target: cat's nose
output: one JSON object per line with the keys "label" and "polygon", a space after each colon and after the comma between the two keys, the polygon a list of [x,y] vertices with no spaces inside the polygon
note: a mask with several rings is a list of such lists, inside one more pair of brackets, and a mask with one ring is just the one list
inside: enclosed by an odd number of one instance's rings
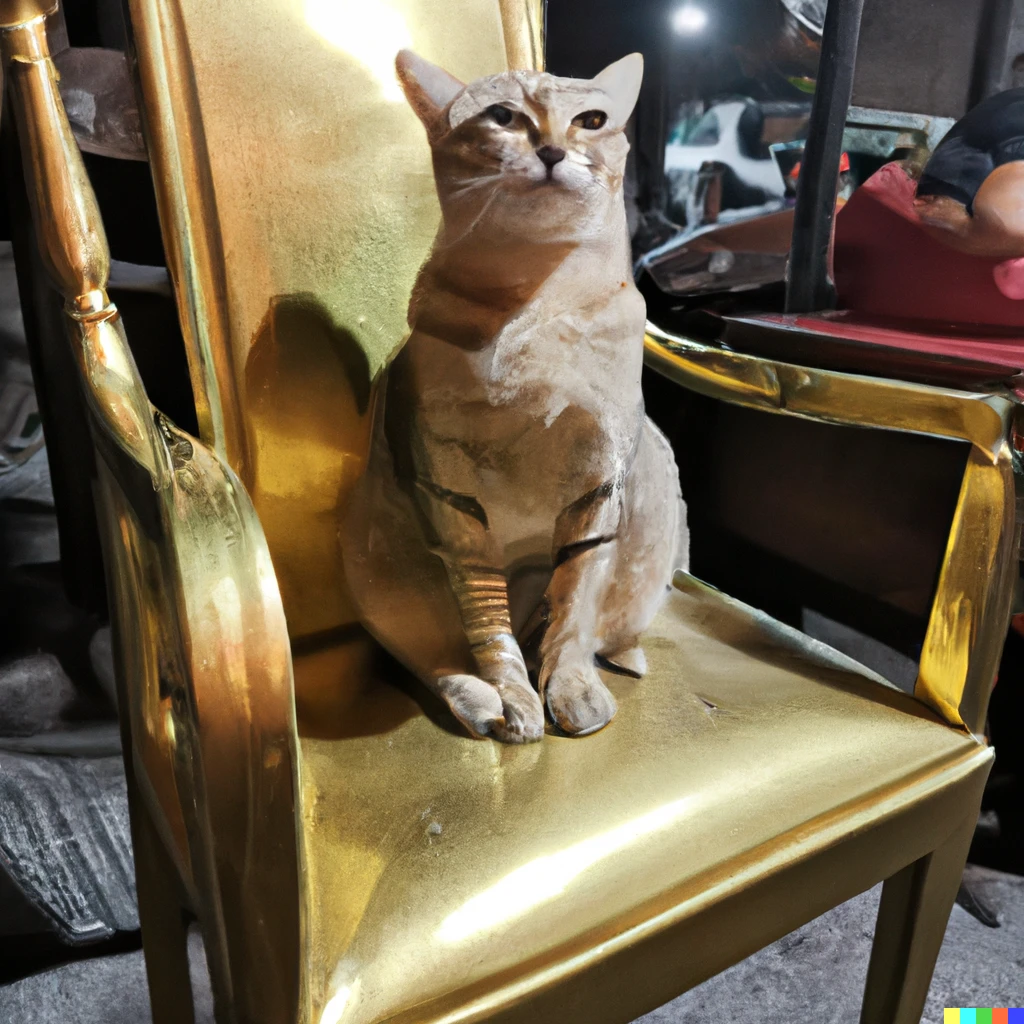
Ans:
{"label": "cat's nose", "polygon": [[566,157],[566,152],[563,148],[551,145],[544,145],[536,149],[536,154],[549,171]]}

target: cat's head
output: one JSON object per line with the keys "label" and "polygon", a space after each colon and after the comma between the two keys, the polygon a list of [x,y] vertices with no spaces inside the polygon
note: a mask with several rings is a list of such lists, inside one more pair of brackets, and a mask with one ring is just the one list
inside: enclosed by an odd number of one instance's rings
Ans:
{"label": "cat's head", "polygon": [[465,85],[444,70],[409,51],[402,51],[396,59],[397,74],[410,104],[426,128],[434,159],[435,179],[447,226],[460,232],[472,226],[497,229],[510,234],[556,240],[580,240],[598,233],[609,224],[609,211],[622,205],[622,183],[629,146],[623,131],[638,97],[643,71],[643,57],[636,52],[612,64],[590,81],[557,77],[545,73],[516,71],[485,77]]}

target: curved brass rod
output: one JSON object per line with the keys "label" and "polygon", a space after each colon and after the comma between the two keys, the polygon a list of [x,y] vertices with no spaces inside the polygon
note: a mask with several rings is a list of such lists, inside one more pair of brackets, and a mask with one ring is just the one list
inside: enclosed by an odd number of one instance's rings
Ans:
{"label": "curved brass rod", "polygon": [[1014,404],[1004,397],[803,367],[727,350],[669,334],[648,323],[644,359],[650,367],[691,390],[735,405],[826,422],[916,433],[966,441],[972,446],[951,528],[919,664],[914,696],[935,710],[951,725],[981,731],[1010,612],[1016,548],[1014,477],[1009,446]]}
{"label": "curved brass rod", "polygon": [[131,454],[150,474],[156,487],[163,475],[152,415],[116,310],[106,294],[110,257],[99,210],[57,88],[57,72],[49,54],[43,14],[16,25],[6,22],[14,7],[42,7],[22,2],[0,8],[0,53],[17,124],[33,220],[44,266],[65,301],[65,310],[71,322],[76,357],[89,384],[88,397],[113,442]]}
{"label": "curved brass rod", "polygon": [[832,423],[873,427],[970,441],[994,464],[1010,429],[1015,404],[1004,397],[798,366],[723,349],[669,334],[649,323],[645,340],[645,360],[649,366],[690,389],[711,397],[765,411],[781,412]]}

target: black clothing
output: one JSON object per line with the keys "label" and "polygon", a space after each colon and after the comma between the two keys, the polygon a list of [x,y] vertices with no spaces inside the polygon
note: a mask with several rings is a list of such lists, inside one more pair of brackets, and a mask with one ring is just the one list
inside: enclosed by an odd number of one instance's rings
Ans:
{"label": "black clothing", "polygon": [[1024,88],[1014,88],[994,95],[972,109],[954,125],[936,148],[926,165],[917,187],[917,196],[942,195],[949,196],[964,204],[973,215],[973,202],[980,187],[992,171],[1003,164],[1024,159]]}

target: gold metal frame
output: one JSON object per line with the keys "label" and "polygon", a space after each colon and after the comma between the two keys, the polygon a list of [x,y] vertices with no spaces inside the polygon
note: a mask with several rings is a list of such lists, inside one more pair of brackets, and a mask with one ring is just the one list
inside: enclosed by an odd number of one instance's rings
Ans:
{"label": "gold metal frame", "polygon": [[[17,124],[37,241],[50,276],[64,298],[69,337],[80,371],[98,458],[97,486],[111,599],[139,900],[145,940],[152,944],[149,962],[152,995],[183,1023],[192,1017],[182,906],[200,907],[218,1006],[235,1006],[240,1020],[293,1018],[299,989],[300,869],[296,832],[301,806],[298,784],[291,656],[283,608],[262,530],[243,486],[216,454],[175,427],[148,403],[117,309],[106,294],[110,255],[96,202],[56,87],[57,72],[49,55],[44,18],[50,3],[0,3],[0,46],[6,83]],[[265,975],[269,984],[258,992],[231,983],[240,973]],[[227,943],[227,935],[248,935],[245,947]],[[180,934],[181,943],[167,942],[167,928]]]}
{"label": "gold metal frame", "polygon": [[[626,1022],[882,878],[887,879],[863,1012],[864,1024],[913,1024],[918,1019],[966,853],[993,752],[966,728],[952,728],[855,665],[685,576],[649,639],[652,670],[614,726],[583,742],[548,735],[542,744],[510,751],[448,734],[395,686],[357,681],[336,734],[296,733],[294,699],[320,690],[336,700],[353,664],[342,649],[296,646],[294,663],[276,566],[246,485],[245,414],[233,397],[232,348],[216,313],[224,257],[210,225],[184,195],[196,189],[213,211],[199,120],[189,98],[189,35],[171,3],[132,0],[154,164],[162,173],[161,213],[192,360],[205,444],[183,434],[149,404],[105,286],[109,259],[96,205],[60,101],[45,38],[46,2],[0,0],[0,52],[19,132],[38,242],[65,306],[98,456],[97,490],[110,584],[140,909],[155,1022],[185,1024],[192,1020],[185,941],[186,914],[197,914],[206,943],[218,1018],[227,1024],[525,1021]],[[979,728],[1006,618],[1015,547],[1008,403],[1001,399],[786,366],[670,338],[652,328],[647,343],[650,364],[695,391],[778,412],[963,439],[972,445],[916,693],[953,724]],[[539,4],[510,0],[494,7],[510,63],[538,56]],[[756,786],[770,767],[779,780],[772,806]],[[356,968],[365,990],[357,997],[344,972]],[[737,764],[735,749],[755,752],[753,765]]]}
{"label": "gold metal frame", "polygon": [[969,442],[971,448],[943,561],[920,661],[915,696],[943,716],[950,724],[981,732],[1005,637],[1015,583],[1019,535],[1016,523],[1016,498],[1011,445],[1015,405],[1007,396],[968,392],[802,367],[722,349],[670,335],[650,324],[645,342],[647,365],[697,393],[754,409],[834,423],[931,435]]}

